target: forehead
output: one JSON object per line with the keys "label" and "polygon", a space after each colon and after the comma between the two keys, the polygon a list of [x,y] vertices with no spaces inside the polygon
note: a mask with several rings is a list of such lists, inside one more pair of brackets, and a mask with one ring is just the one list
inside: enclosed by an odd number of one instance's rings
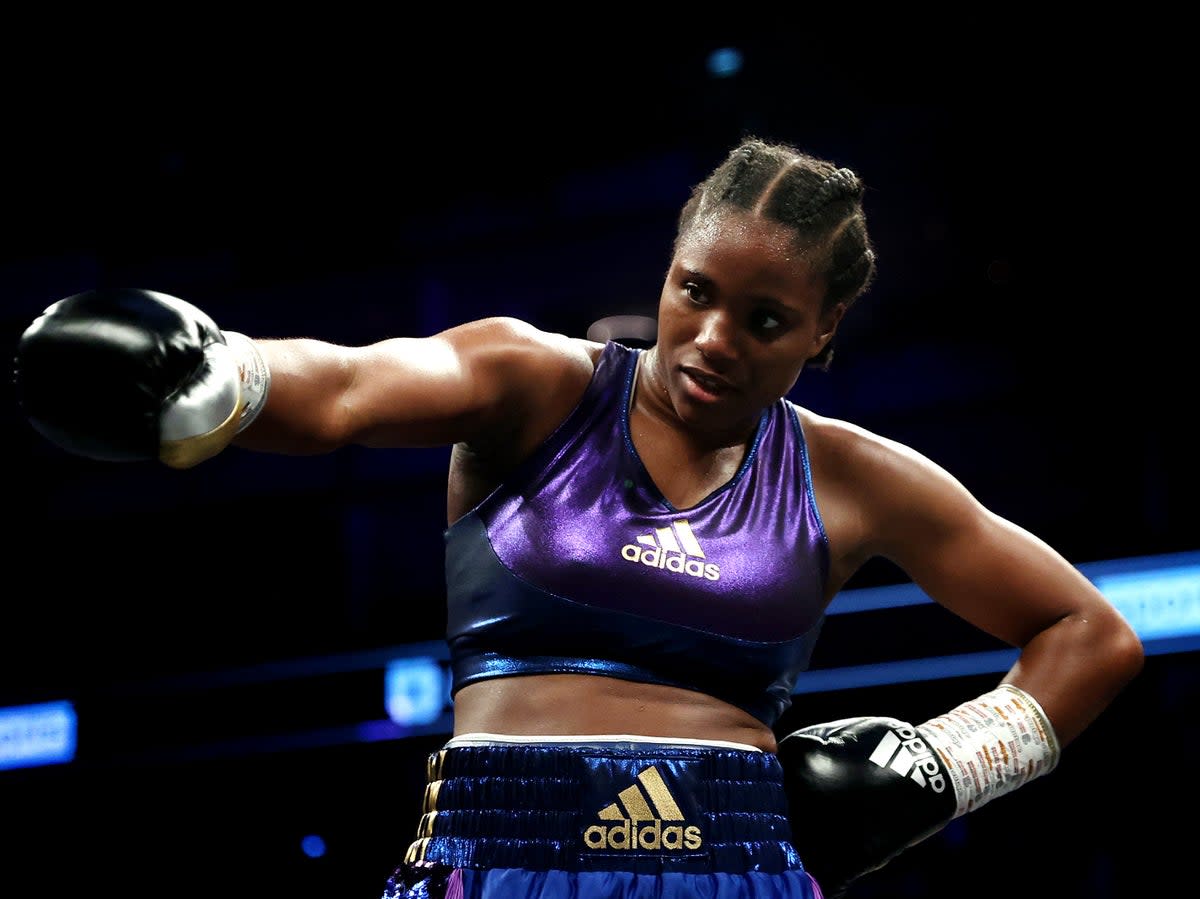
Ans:
{"label": "forehead", "polygon": [[738,280],[775,293],[789,293],[799,290],[807,292],[817,286],[817,278],[812,266],[810,256],[798,243],[795,232],[787,226],[743,211],[722,211],[697,220],[680,238],[674,260],[676,265],[717,280]]}

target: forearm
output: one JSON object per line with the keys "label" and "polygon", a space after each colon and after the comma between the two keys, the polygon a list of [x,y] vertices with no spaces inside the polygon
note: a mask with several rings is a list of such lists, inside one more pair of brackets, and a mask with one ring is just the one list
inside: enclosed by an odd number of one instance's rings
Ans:
{"label": "forearm", "polygon": [[1141,644],[1119,614],[1103,603],[1082,614],[1067,615],[1032,638],[1000,686],[920,725],[917,731],[942,760],[953,783],[957,801],[956,816],[967,813],[1055,769],[1063,747],[1076,738],[1104,709],[1141,667]]}
{"label": "forearm", "polygon": [[514,383],[505,367],[512,355],[493,330],[467,326],[430,338],[391,338],[364,346],[347,347],[310,339],[262,340],[253,343],[270,373],[270,393],[255,421],[238,434],[237,444],[246,448],[295,455],[323,453],[351,444],[376,447],[417,447],[446,446],[466,440],[491,427],[504,414],[511,418],[513,406],[502,402],[503,393]]}
{"label": "forearm", "polygon": [[348,442],[352,433],[345,404],[342,400],[353,380],[354,370],[349,349],[314,339],[299,338],[295,339],[254,339],[253,343],[269,373],[269,391],[253,422],[237,435],[234,444],[250,449],[296,455],[313,454],[331,451]]}
{"label": "forearm", "polygon": [[1068,615],[1030,640],[1002,682],[1018,687],[1037,699],[1053,726],[1061,747],[1070,744],[1094,721],[1141,669],[1143,661],[1142,645],[1134,632],[1114,609],[1098,608],[1086,613]]}

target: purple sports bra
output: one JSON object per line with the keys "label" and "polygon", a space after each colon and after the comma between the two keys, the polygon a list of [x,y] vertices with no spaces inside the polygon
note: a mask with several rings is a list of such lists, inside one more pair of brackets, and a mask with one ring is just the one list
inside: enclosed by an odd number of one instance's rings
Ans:
{"label": "purple sports bra", "polygon": [[807,667],[823,616],[829,547],[813,497],[806,446],[794,406],[783,398],[764,412],[744,463],[728,482],[688,509],[676,509],[661,495],[640,460],[629,434],[629,405],[640,350],[609,341],[580,402],[550,437],[480,504],[445,531],[452,691],[486,678],[549,673],[593,674],[694,689],[735,704],[771,727],[790,704],[795,678]]}

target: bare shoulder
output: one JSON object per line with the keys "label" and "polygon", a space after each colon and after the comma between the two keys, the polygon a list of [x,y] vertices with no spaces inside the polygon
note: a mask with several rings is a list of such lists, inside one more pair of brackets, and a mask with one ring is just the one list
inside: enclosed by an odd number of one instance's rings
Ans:
{"label": "bare shoulder", "polygon": [[913,448],[848,421],[828,417],[797,407],[809,454],[815,498],[830,541],[833,558],[833,578],[846,578],[870,556],[903,557],[903,548],[920,536],[928,538],[954,523],[970,520],[980,507],[958,480],[934,461]]}
{"label": "bare shoulder", "polygon": [[497,316],[471,322],[450,331],[459,350],[469,350],[472,356],[481,357],[484,364],[502,366],[511,374],[527,374],[543,380],[551,374],[590,373],[603,347],[595,342],[541,329],[526,321],[515,317]]}
{"label": "bare shoulder", "polygon": [[909,446],[845,420],[821,415],[794,404],[802,427],[813,467],[826,477],[834,478],[851,477],[857,480],[876,477],[894,478],[909,472],[916,473],[922,470],[928,473],[938,469],[929,459]]}
{"label": "bare shoulder", "polygon": [[445,333],[454,343],[459,357],[470,370],[476,390],[491,397],[486,403],[489,423],[470,441],[474,449],[489,456],[505,456],[524,453],[543,439],[567,416],[583,395],[595,371],[595,365],[603,346],[594,342],[542,329],[514,317],[494,317],[474,321]]}

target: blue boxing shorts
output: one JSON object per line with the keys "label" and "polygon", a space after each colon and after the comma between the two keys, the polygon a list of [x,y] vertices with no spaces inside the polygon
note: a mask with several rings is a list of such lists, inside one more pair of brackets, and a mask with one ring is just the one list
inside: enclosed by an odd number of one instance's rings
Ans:
{"label": "blue boxing shorts", "polygon": [[781,766],[776,756],[742,744],[674,740],[667,742],[625,736],[510,738],[475,733],[454,738],[429,758],[424,807],[416,839],[387,885],[383,899],[725,899],[822,899],[820,889],[805,870],[792,843]]}

